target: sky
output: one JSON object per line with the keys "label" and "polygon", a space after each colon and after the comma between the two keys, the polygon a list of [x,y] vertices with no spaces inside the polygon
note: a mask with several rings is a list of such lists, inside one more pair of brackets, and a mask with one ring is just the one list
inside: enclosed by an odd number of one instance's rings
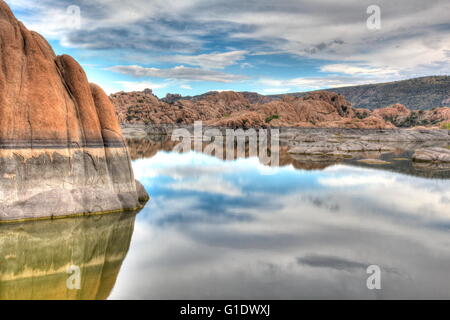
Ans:
{"label": "sky", "polygon": [[399,80],[422,76],[450,74],[450,1],[446,0],[368,0],[340,0],[154,0],[6,0],[15,14],[28,28],[44,35],[58,54],[70,54],[83,66],[90,80],[102,86],[107,93],[142,90],[150,87],[157,96],[162,97],[169,93],[192,95],[221,90],[252,91],[264,94],[276,94]]}

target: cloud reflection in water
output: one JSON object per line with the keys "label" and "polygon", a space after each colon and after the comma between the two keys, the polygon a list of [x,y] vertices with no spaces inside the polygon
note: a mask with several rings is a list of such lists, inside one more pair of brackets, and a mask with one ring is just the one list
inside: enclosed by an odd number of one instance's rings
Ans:
{"label": "cloud reflection in water", "polygon": [[[224,298],[293,298],[450,298],[450,278],[447,274],[450,263],[450,217],[448,202],[450,198],[450,180],[425,179],[385,171],[338,165],[319,171],[296,170],[292,167],[275,168],[275,175],[261,175],[262,166],[257,159],[240,159],[228,162],[193,152],[184,154],[160,152],[152,158],[136,160],[133,165],[137,178],[143,182],[152,196],[152,201],[138,216],[130,250],[111,298],[193,299]],[[365,265],[376,264],[382,268],[382,291],[375,292],[367,289]]]}

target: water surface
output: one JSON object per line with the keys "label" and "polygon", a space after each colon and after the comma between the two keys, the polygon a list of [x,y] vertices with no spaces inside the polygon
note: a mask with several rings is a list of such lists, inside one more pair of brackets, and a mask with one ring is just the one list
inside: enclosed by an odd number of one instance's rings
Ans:
{"label": "water surface", "polygon": [[[151,154],[136,156],[133,165],[136,176],[146,187],[153,198],[137,217],[130,248],[111,295],[110,299],[306,299],[319,298],[332,299],[450,298],[450,181],[447,172],[419,175],[400,173],[410,163],[400,157],[398,169],[391,165],[387,171],[381,166],[357,166],[346,164],[330,164],[319,170],[297,169],[293,163],[267,171],[256,158],[227,161],[195,152],[181,154],[156,148]],[[374,264],[381,268],[381,290],[368,290],[366,268]]]}
{"label": "water surface", "polygon": [[[0,299],[301,299],[379,299],[450,298],[450,170],[425,170],[410,163],[408,150],[379,156],[387,162],[381,166],[358,162],[358,158],[339,162],[326,161],[310,162],[281,153],[279,167],[267,168],[256,158],[244,158],[227,161],[197,152],[177,153],[172,151],[173,145],[147,141],[129,143],[135,175],[144,184],[152,199],[139,214],[129,213],[6,225],[0,225]],[[368,290],[366,268],[375,264],[381,268],[381,290]],[[79,270],[80,288],[69,288],[67,282],[75,267]]]}

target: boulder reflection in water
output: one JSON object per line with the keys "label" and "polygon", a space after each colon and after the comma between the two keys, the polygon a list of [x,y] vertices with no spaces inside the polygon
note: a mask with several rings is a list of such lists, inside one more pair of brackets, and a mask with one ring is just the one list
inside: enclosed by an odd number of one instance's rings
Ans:
{"label": "boulder reflection in water", "polygon": [[[128,251],[134,227],[136,213],[116,214],[57,220],[40,221],[25,223],[0,225],[0,240],[2,244],[0,250],[0,299],[107,299],[114,286],[123,261]],[[79,289],[71,289],[68,285],[68,280],[77,268],[79,272]]]}

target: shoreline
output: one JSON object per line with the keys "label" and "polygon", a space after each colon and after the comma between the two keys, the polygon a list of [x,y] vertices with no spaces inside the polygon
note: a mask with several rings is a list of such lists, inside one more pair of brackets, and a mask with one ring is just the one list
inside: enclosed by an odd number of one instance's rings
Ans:
{"label": "shoreline", "polygon": [[[324,168],[338,163],[382,169],[389,169],[414,175],[448,179],[450,175],[450,162],[436,160],[443,159],[450,150],[450,131],[442,129],[408,129],[404,128],[388,129],[358,129],[336,128],[291,128],[281,127],[279,133],[280,161],[282,166],[291,163],[300,169]],[[187,129],[190,133],[194,133],[194,127],[185,125],[127,125],[122,126],[123,134],[128,141],[128,146],[134,159],[139,158],[139,155],[153,156],[160,150],[168,151],[172,150],[180,142],[171,140],[171,132],[176,129]],[[430,157],[429,161],[415,161],[416,152]],[[219,129],[222,134],[226,134],[227,128],[208,127],[204,126],[203,135],[207,129]],[[208,143],[210,136],[206,134],[207,141],[202,142]]]}
{"label": "shoreline", "polygon": [[[385,128],[379,129],[367,128],[352,128],[300,127],[251,127],[247,128],[241,127],[235,127],[213,126],[203,125],[203,130],[214,129],[219,129],[222,133],[226,130],[237,130],[241,129],[245,131],[253,129],[257,130],[262,129],[275,130],[279,130],[280,134],[291,132],[302,133],[309,133],[320,132],[332,134],[335,133],[342,133],[359,134],[363,135],[368,133],[387,134],[399,134],[410,133],[418,137],[424,134],[430,134],[435,135],[439,140],[450,141],[450,130],[433,128]],[[166,135],[171,133],[174,129],[186,129],[193,132],[194,125],[174,124],[121,124],[122,131],[126,139],[127,138],[131,138],[137,135],[147,134],[148,135]],[[414,140],[411,137],[410,141],[421,141],[419,140]]]}

